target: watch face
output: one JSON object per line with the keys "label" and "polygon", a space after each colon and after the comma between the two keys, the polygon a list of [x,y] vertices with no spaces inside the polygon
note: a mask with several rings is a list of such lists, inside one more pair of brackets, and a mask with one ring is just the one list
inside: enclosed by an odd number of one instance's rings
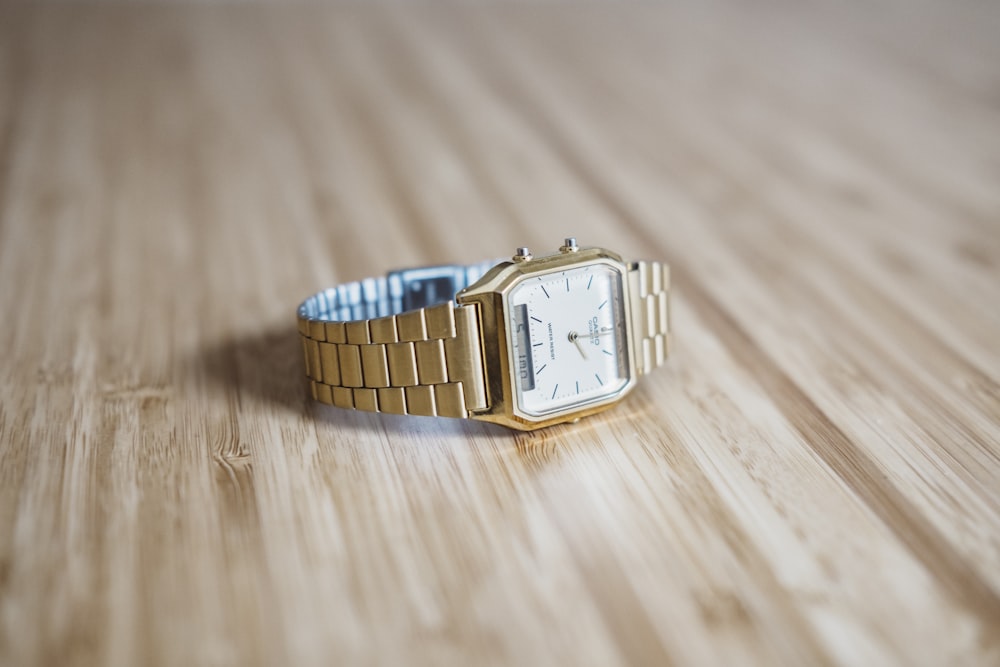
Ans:
{"label": "watch face", "polygon": [[615,395],[628,383],[630,371],[626,338],[622,276],[619,270],[608,264],[596,263],[526,278],[511,290],[507,304],[509,346],[513,368],[515,393],[518,406],[526,415],[541,416],[583,407]]}

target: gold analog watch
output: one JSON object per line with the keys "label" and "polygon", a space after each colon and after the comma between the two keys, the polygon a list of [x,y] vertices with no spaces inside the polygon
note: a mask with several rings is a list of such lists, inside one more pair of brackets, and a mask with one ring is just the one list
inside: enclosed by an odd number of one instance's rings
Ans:
{"label": "gold analog watch", "polygon": [[523,247],[510,260],[485,262],[468,266],[441,266],[404,270],[331,288],[308,298],[297,311],[311,393],[317,401],[345,408],[400,414],[469,418],[495,422],[515,429],[530,430],[570,421],[604,410],[621,400],[642,376],[663,363],[669,350],[669,272],[666,263],[652,261],[624,262],[620,256],[606,249],[581,247],[570,237],[557,252],[536,257]]}

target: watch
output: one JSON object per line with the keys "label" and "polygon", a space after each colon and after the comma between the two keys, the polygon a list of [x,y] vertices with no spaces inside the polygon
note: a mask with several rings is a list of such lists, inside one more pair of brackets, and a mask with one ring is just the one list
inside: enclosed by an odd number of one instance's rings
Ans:
{"label": "watch", "polygon": [[670,346],[669,269],[662,261],[625,262],[618,254],[602,248],[580,248],[575,238],[567,238],[557,252],[534,257],[527,248],[519,248],[511,259],[460,266],[436,266],[389,272],[387,276],[348,283],[317,293],[300,304],[297,315],[312,396],[320,402],[346,408],[400,414],[470,418],[498,423],[515,429],[531,430],[578,419],[614,406],[636,385],[637,379],[664,363]]}

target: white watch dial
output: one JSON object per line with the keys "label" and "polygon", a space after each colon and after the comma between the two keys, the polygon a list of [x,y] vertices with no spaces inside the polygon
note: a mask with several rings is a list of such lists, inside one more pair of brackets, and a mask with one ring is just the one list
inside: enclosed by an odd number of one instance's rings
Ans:
{"label": "white watch dial", "polygon": [[596,263],[589,265],[527,278],[510,292],[507,305],[509,342],[517,403],[524,413],[535,416],[582,407],[616,394],[628,383],[630,366],[627,353],[622,274],[610,264]]}

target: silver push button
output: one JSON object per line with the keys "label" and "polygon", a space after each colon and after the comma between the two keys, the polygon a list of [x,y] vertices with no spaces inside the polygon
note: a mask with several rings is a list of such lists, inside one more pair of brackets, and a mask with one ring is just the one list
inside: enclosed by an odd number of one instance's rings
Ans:
{"label": "silver push button", "polygon": [[564,239],[564,243],[559,249],[561,253],[570,253],[577,252],[579,248],[576,237],[568,237]]}

